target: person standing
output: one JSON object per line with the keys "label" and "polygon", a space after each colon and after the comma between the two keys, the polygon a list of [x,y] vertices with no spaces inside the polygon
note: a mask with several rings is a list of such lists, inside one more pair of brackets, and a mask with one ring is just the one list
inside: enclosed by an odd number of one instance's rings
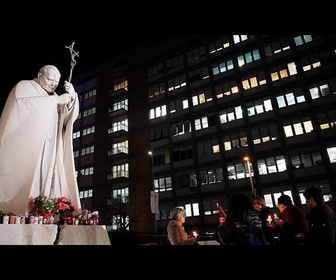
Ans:
{"label": "person standing", "polygon": [[283,217],[274,219],[274,223],[267,225],[274,228],[279,231],[280,235],[280,245],[285,246],[301,246],[308,231],[308,222],[306,216],[300,208],[293,204],[290,196],[286,195],[281,195],[278,199],[278,208],[282,216]]}
{"label": "person standing", "polygon": [[307,205],[311,209],[307,216],[309,224],[309,230],[307,236],[305,240],[304,245],[314,245],[316,246],[335,245],[336,231],[336,215],[334,211],[324,202],[323,197],[323,193],[321,189],[315,186],[307,189],[303,192]]}
{"label": "person standing", "polygon": [[59,84],[61,75],[58,69],[52,65],[45,65],[40,69],[36,78],[32,80],[23,80],[17,83],[11,91],[4,106],[0,120],[0,209],[4,212],[12,212],[16,214],[22,214],[29,210],[32,199],[38,196],[45,196],[49,198],[66,197],[72,200],[77,210],[81,209],[75,170],[73,151],[73,125],[79,113],[79,107],[78,98],[73,86],[70,82],[64,81],[65,93],[59,96],[55,91]]}
{"label": "person standing", "polygon": [[276,233],[274,229],[268,226],[267,227],[268,220],[273,218],[274,214],[270,207],[266,206],[266,202],[265,201],[262,197],[256,196],[252,198],[252,201],[253,209],[257,212],[261,220],[262,224],[262,228],[264,233],[267,240],[270,245],[276,245],[277,243]]}
{"label": "person standing", "polygon": [[246,195],[242,193],[235,193],[230,196],[229,210],[224,223],[218,232],[220,243],[222,245],[268,245],[265,235],[262,229],[262,222],[259,216],[256,211],[252,208],[252,204],[250,198]]}
{"label": "person standing", "polygon": [[175,207],[170,211],[170,215],[171,219],[168,224],[167,227],[167,235],[170,245],[194,245],[198,244],[198,240],[197,236],[193,235],[188,235],[183,225],[185,223],[186,217],[186,213],[184,209],[180,207]]}

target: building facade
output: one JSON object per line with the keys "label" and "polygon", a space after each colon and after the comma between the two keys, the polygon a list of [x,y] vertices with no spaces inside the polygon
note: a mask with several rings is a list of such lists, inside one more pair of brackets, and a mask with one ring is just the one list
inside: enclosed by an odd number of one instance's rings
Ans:
{"label": "building facade", "polygon": [[[82,205],[100,212],[102,222],[110,229],[119,229],[123,225],[128,231],[165,233],[170,209],[176,206],[184,207],[188,214],[185,226],[188,230],[197,230],[204,234],[214,231],[218,224],[218,202],[224,209],[228,207],[228,197],[233,193],[242,192],[251,196],[253,192],[265,198],[268,206],[276,208],[278,197],[282,194],[290,194],[295,204],[305,209],[305,200],[302,194],[305,189],[313,185],[321,186],[326,201],[333,205],[333,194],[336,190],[335,176],[336,166],[336,35],[236,35],[208,36],[173,36],[159,43],[148,45],[140,45],[125,54],[74,77],[81,104],[81,113],[74,127],[74,152]],[[115,210],[116,200],[128,204],[129,217],[123,217]],[[156,206],[149,197],[153,189],[159,202]]]}

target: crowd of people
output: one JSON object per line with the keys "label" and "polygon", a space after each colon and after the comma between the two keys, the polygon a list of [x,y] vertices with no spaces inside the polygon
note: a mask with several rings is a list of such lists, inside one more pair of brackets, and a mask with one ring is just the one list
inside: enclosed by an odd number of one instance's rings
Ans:
{"label": "crowd of people", "polygon": [[[216,233],[216,239],[220,245],[254,245],[277,246],[331,246],[336,244],[336,214],[333,209],[324,202],[322,189],[314,186],[304,190],[303,195],[309,208],[309,212],[305,214],[301,208],[294,204],[291,197],[287,195],[282,195],[278,198],[277,205],[278,211],[273,211],[270,207],[266,206],[265,200],[259,196],[255,196],[251,199],[246,195],[242,193],[236,193],[231,195],[229,201],[229,207],[224,221],[222,218]],[[179,207],[175,207],[170,212],[171,219],[167,227],[167,233],[169,244],[174,245],[193,245],[198,244],[198,237],[187,233],[183,225],[186,219],[186,213],[184,209]]]}

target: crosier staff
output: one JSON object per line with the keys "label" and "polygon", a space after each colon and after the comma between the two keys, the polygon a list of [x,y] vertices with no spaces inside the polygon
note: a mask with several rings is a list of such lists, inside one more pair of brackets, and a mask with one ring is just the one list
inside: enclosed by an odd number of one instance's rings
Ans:
{"label": "crosier staff", "polygon": [[76,63],[75,57],[78,56],[79,58],[79,52],[74,51],[74,46],[75,42],[71,42],[73,43],[69,46],[65,46],[66,49],[67,47],[70,51],[71,61],[71,65],[69,77],[68,82],[71,82],[73,69],[77,62]]}
{"label": "crosier staff", "polygon": [[[58,111],[58,122],[57,139],[56,156],[55,161],[57,160],[59,152],[59,145],[60,139],[62,132],[64,121],[65,110],[66,106],[61,106],[61,107]],[[67,47],[70,51],[71,63],[69,78],[68,80],[69,84],[71,82],[73,69],[77,62],[76,63],[75,57],[78,56],[79,58],[79,52],[74,51],[74,46],[75,42],[71,42],[73,43],[69,46],[65,46],[66,49]],[[54,166],[52,181],[51,184],[50,197],[54,197],[55,186],[56,168],[56,163]]]}

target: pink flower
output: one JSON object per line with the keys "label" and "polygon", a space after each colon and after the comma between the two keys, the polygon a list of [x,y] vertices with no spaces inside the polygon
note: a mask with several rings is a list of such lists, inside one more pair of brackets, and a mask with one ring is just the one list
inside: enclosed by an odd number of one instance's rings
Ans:
{"label": "pink flower", "polygon": [[75,209],[75,205],[69,198],[63,197],[58,197],[56,201],[57,212],[66,213],[70,213],[74,211]]}

